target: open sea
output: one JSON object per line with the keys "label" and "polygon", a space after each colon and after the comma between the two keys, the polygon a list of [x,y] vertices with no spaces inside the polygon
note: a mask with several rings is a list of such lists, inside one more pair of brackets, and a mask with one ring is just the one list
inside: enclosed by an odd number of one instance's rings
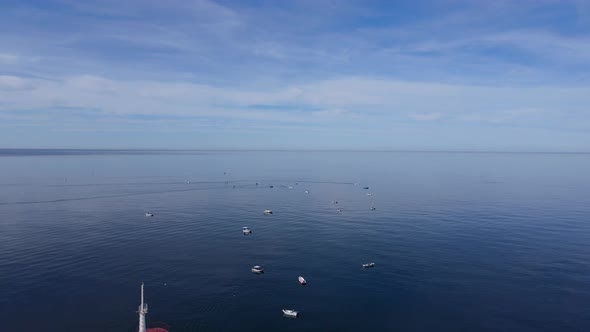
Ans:
{"label": "open sea", "polygon": [[[0,331],[133,331],[137,329],[140,284],[144,281],[149,323],[166,322],[171,332],[190,331],[542,331],[590,331],[590,154],[374,152],[296,152],[24,150],[0,150]],[[282,308],[299,310],[299,319],[282,317]],[[264,265],[265,273],[257,276],[249,270],[254,265]],[[296,282],[301,274],[309,283],[304,288]],[[244,237],[241,227],[249,226],[254,233]],[[363,269],[361,263],[376,262],[375,268]],[[273,215],[263,215],[264,209],[273,209]]]}

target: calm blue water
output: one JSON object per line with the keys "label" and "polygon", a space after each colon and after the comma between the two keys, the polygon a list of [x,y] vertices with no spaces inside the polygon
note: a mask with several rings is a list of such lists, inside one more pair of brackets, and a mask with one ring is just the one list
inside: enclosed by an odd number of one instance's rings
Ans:
{"label": "calm blue water", "polygon": [[[132,331],[136,326],[140,282],[145,282],[150,322],[164,321],[178,331],[590,331],[590,154],[542,154],[343,152],[199,152],[9,151],[0,151],[0,331]],[[302,312],[299,320],[281,317],[281,308],[293,308]],[[265,265],[266,274],[258,276],[248,270],[255,264]],[[309,286],[299,287],[296,278],[304,274]],[[251,226],[252,236],[242,236],[241,226]],[[375,261],[374,269],[361,269],[361,263]],[[267,208],[275,210],[271,217],[261,214]],[[154,218],[145,218],[145,211],[156,213]]]}

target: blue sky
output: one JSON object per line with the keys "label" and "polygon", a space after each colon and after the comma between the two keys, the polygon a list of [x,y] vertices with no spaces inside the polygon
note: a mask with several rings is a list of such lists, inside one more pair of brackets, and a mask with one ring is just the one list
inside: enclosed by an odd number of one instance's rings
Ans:
{"label": "blue sky", "polygon": [[0,148],[143,148],[338,149],[564,151],[590,151],[590,1],[340,1],[320,0],[298,1],[152,1],[5,1],[0,2]]}

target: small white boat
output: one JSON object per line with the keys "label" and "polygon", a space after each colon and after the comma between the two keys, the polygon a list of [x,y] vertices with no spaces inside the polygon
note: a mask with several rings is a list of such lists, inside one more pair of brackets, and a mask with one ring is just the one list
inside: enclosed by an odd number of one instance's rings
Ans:
{"label": "small white boat", "polygon": [[251,270],[254,273],[259,273],[257,274],[264,273],[264,268],[261,266],[255,265],[257,266],[252,267]]}
{"label": "small white boat", "polygon": [[372,206],[374,207],[371,207],[371,210],[376,210],[376,207]]}
{"label": "small white boat", "polygon": [[368,196],[372,196],[372,194],[370,193],[365,194]]}
{"label": "small white boat", "polygon": [[340,209],[337,209],[337,212],[342,212],[342,209],[338,208]]}
{"label": "small white boat", "polygon": [[309,190],[305,190],[305,193],[308,194],[309,194]]}
{"label": "small white boat", "polygon": [[272,210],[268,209],[266,209],[265,211],[264,209],[264,214],[268,215],[273,214]]}
{"label": "small white boat", "polygon": [[152,217],[155,215],[152,213],[148,212],[144,215],[147,217]]}
{"label": "small white boat", "polygon": [[307,281],[306,283],[306,280],[301,276],[298,277],[298,282],[302,285],[306,285]]}
{"label": "small white boat", "polygon": [[368,263],[362,264],[363,269],[364,268],[371,268],[375,266],[375,263],[371,262],[372,263]]}
{"label": "small white boat", "polygon": [[298,312],[294,310],[288,309],[283,309],[282,311],[285,316],[292,317],[298,317]]}
{"label": "small white boat", "polygon": [[244,235],[251,234],[252,232],[252,230],[247,227],[243,227],[243,233]]}

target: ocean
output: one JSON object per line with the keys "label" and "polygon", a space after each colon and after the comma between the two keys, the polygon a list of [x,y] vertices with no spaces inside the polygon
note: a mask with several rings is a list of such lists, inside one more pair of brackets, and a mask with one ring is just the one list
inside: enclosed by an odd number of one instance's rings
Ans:
{"label": "ocean", "polygon": [[[165,322],[174,331],[590,331],[590,154],[544,153],[204,151],[0,150],[0,331],[134,331],[137,327],[140,283],[145,283],[146,301],[149,305],[148,323]],[[298,309],[301,317],[294,319],[283,317],[281,309]],[[266,273],[257,276],[249,270],[254,265],[263,265]],[[305,276],[308,286],[298,285],[297,276]],[[252,228],[252,235],[242,235],[243,225]],[[362,269],[362,263],[375,262],[374,268]],[[273,215],[263,215],[264,209],[273,209]]]}

